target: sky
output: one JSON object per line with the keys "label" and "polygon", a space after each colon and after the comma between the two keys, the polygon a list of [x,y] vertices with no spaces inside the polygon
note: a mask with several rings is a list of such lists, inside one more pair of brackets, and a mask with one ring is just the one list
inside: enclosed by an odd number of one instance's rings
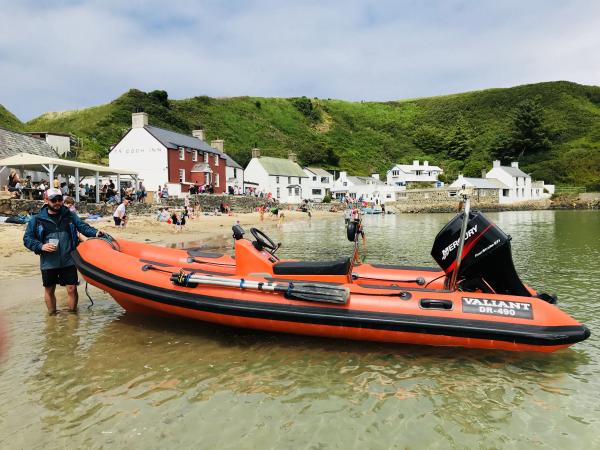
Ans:
{"label": "sky", "polygon": [[162,89],[175,99],[206,95],[214,97],[249,96],[282,97],[304,96],[359,101],[385,101],[438,95],[553,80],[567,80],[585,84],[600,84],[600,1],[520,0],[370,0],[295,1],[275,0],[170,1],[148,0],[0,0],[0,103],[25,122],[45,112],[83,108],[107,103],[133,88],[147,91]]}

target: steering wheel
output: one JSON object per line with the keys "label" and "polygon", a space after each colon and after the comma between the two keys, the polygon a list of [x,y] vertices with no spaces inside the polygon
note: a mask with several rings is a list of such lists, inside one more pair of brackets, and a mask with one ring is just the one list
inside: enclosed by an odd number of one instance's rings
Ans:
{"label": "steering wheel", "polygon": [[256,228],[251,228],[250,231],[253,236],[256,240],[255,245],[259,250],[266,249],[269,253],[274,254],[280,246],[274,243],[274,241],[267,236],[264,232]]}

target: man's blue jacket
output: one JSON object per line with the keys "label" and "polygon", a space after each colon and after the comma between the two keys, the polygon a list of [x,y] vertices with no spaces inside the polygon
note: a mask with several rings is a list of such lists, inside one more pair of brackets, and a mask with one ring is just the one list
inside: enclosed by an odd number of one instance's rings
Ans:
{"label": "man's blue jacket", "polygon": [[[79,245],[78,231],[86,237],[91,237],[96,236],[97,230],[80,219],[77,214],[72,212],[63,205],[57,215],[51,217],[58,218],[56,222],[50,218],[46,204],[35,217],[30,220],[26,229],[23,239],[25,247],[40,255],[40,265],[42,270],[60,268],[75,265],[70,253]],[[54,252],[46,252],[42,251],[42,245],[48,243],[49,239],[59,239],[58,249]]]}

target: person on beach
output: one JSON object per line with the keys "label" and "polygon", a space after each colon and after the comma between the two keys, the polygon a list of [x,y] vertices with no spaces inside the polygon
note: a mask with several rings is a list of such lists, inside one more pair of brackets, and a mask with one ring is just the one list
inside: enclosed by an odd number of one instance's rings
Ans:
{"label": "person on beach", "polygon": [[129,203],[129,198],[124,198],[123,200],[115,210],[113,216],[115,226],[120,227],[125,227],[127,219],[126,208]]}
{"label": "person on beach", "polygon": [[175,211],[174,210],[171,216],[171,220],[173,225],[173,228],[176,233],[182,230],[182,224],[181,219],[180,219]]}
{"label": "person on beach", "polygon": [[87,237],[97,237],[104,236],[103,232],[83,222],[78,216],[63,205],[63,197],[60,189],[52,188],[46,192],[45,204],[37,215],[29,222],[23,237],[24,246],[40,256],[40,266],[43,284],[45,290],[44,297],[49,314],[53,315],[57,313],[55,290],[57,285],[66,286],[68,298],[68,307],[70,312],[76,312],[78,303],[78,275],[71,254],[79,243],[78,232]]}

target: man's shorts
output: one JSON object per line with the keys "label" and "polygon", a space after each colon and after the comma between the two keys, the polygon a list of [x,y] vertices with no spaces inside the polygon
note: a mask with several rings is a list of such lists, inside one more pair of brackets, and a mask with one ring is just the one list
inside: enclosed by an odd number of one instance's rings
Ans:
{"label": "man's shorts", "polygon": [[45,287],[50,287],[58,284],[62,286],[69,285],[79,285],[78,274],[75,266],[69,266],[60,268],[43,270],[41,271],[42,275],[43,285]]}

